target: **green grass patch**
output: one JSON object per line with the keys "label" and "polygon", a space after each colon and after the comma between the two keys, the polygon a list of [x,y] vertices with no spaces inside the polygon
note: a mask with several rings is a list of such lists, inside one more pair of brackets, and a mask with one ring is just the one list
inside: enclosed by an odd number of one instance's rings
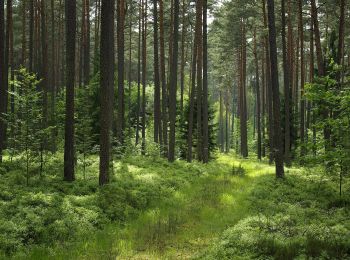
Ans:
{"label": "green grass patch", "polygon": [[[253,160],[240,160],[231,155],[219,155],[216,160],[206,165],[177,161],[173,164],[156,157],[129,157],[115,162],[113,182],[102,189],[98,187],[98,160],[94,157],[89,158],[90,162],[85,178],[79,170],[76,183],[66,183],[62,181],[60,159],[55,157],[51,158],[42,177],[33,174],[27,187],[19,162],[5,163],[2,168],[0,182],[0,258],[31,259],[146,259],[259,259],[331,258],[346,259],[349,255],[350,242],[349,197],[338,198],[337,185],[315,170],[288,169],[286,180],[275,180],[273,166]],[[344,183],[345,191],[349,191],[349,183]]]}

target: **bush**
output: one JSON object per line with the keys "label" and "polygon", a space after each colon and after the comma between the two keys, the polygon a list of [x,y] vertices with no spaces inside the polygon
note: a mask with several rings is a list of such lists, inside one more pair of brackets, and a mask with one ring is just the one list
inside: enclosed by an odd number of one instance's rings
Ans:
{"label": "bush", "polygon": [[246,174],[246,170],[243,168],[241,164],[237,167],[233,164],[231,173],[232,175],[243,176]]}

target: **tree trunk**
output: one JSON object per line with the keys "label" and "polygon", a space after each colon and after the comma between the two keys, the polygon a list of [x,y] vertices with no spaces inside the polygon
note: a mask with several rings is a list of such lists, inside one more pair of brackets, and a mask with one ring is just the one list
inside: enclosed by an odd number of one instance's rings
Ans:
{"label": "tree trunk", "polygon": [[[74,166],[74,99],[75,77],[75,57],[76,23],[76,0],[66,0],[65,4],[66,8],[65,10],[66,16],[66,76],[67,74],[66,83],[66,106],[65,129],[65,135],[64,158],[64,180],[69,181],[74,181],[75,177]],[[101,129],[103,126],[101,123]]]}
{"label": "tree trunk", "polygon": [[162,96],[162,120],[163,148],[163,152],[165,157],[169,156],[168,155],[168,109],[167,111],[168,105],[168,95],[166,82],[165,57],[165,53],[164,32],[164,13],[163,0],[159,0],[160,15],[159,19],[160,25],[160,73],[161,80]]}
{"label": "tree trunk", "polygon": [[125,55],[124,51],[125,47],[124,40],[125,8],[125,4],[124,0],[118,0],[117,3],[117,44],[118,50],[117,48],[118,56],[118,112],[116,129],[117,133],[117,137],[118,145],[124,145],[124,137],[125,119],[124,86],[124,65]]}
{"label": "tree trunk", "polygon": [[[339,65],[343,65],[344,51],[344,44],[345,26],[345,15],[346,5],[345,0],[341,0],[340,6],[340,10],[339,29],[339,34],[338,39],[339,37],[338,44],[337,63]],[[339,83],[341,78],[342,73],[339,73],[338,78]]]}
{"label": "tree trunk", "polygon": [[[265,66],[266,73],[265,71],[266,77],[266,99],[268,115],[268,123],[269,145],[269,163],[272,164],[274,159],[273,156],[273,146],[274,134],[273,129],[274,131],[273,122],[273,111],[272,96],[271,75],[270,49],[268,36],[265,36],[265,56],[266,68]],[[267,21],[266,6],[266,2],[267,1],[263,0],[263,8],[264,26],[267,30],[268,26]]]}
{"label": "tree trunk", "polygon": [[305,72],[304,51],[304,35],[303,14],[303,9],[302,0],[298,0],[299,16],[299,23],[300,33],[299,37],[300,41],[300,50],[301,62],[300,67],[301,65],[300,84],[300,116],[300,131],[301,151],[301,160],[305,155],[305,103],[304,92],[305,76]]}
{"label": "tree trunk", "polygon": [[241,154],[244,158],[248,158],[247,127],[247,112],[246,91],[246,39],[246,35],[245,22],[243,18],[241,18],[241,31],[242,35],[241,50],[241,73],[240,104],[241,102],[240,109],[240,119],[241,141]]}
{"label": "tree trunk", "polygon": [[199,36],[198,34],[197,50],[198,54],[197,55],[197,107],[196,105],[197,111],[197,158],[199,161],[203,161],[203,139],[202,110],[203,102],[202,104],[203,96],[203,81],[202,77],[203,67],[203,35],[202,31],[203,21],[203,0],[199,0],[197,3],[196,13],[198,20],[198,25],[199,31],[198,29]]}
{"label": "tree trunk", "polygon": [[[5,84],[5,70],[6,72],[5,65],[5,40],[4,42],[5,36],[5,27],[4,6],[4,0],[0,0],[0,115],[1,115],[6,112],[6,94],[7,90]],[[2,161],[2,155],[4,143],[4,132],[5,128],[4,123],[1,116],[0,119],[0,164]]]}
{"label": "tree trunk", "polygon": [[284,177],[283,154],[282,141],[282,137],[280,121],[280,103],[279,90],[278,73],[277,50],[276,36],[275,19],[275,13],[274,0],[268,0],[267,3],[268,10],[269,32],[270,54],[271,66],[271,77],[272,93],[273,105],[274,127],[274,156],[276,167],[276,175],[279,179]]}
{"label": "tree trunk", "polygon": [[262,158],[261,143],[261,102],[260,89],[259,70],[259,64],[257,52],[256,30],[256,28],[255,27],[254,32],[254,51],[255,67],[256,87],[256,107],[257,107],[256,111],[257,117],[256,115],[257,125],[257,134],[258,138],[257,143],[257,155],[259,160],[263,159]]}
{"label": "tree trunk", "polygon": [[100,165],[99,184],[104,185],[109,182],[112,157],[111,154],[111,136],[113,120],[113,111],[114,89],[114,0],[102,0],[101,13],[101,25],[100,56],[101,80],[100,84],[101,88],[101,114],[100,118],[101,122],[100,135]]}
{"label": "tree trunk", "polygon": [[143,22],[142,49],[142,145],[141,149],[143,156],[146,152],[146,93],[147,65],[147,0],[146,0],[142,3],[144,3],[143,12]]}
{"label": "tree trunk", "polygon": [[[207,15],[207,11],[208,7],[207,4],[207,0],[203,0],[203,161],[204,163],[208,163],[209,159],[209,143],[208,112],[208,105],[209,107],[208,100],[208,48]],[[229,140],[229,134],[226,139]]]}
{"label": "tree trunk", "polygon": [[220,152],[223,153],[224,151],[224,134],[223,111],[223,103],[222,90],[220,90],[220,99],[219,104],[220,102],[219,115],[219,128],[220,132],[219,136],[220,142]]}
{"label": "tree trunk", "polygon": [[[290,164],[290,66],[289,59],[287,58],[287,54],[286,31],[286,21],[285,4],[285,0],[282,0],[281,2],[282,28],[282,38],[283,60],[283,65],[284,83],[284,87],[285,109],[285,114],[284,149],[284,158],[287,165]],[[292,18],[288,17],[289,21]]]}
{"label": "tree trunk", "polygon": [[29,14],[30,18],[29,23],[29,71],[32,72],[33,72],[33,65],[34,47],[34,0],[30,0],[29,5]]}
{"label": "tree trunk", "polygon": [[26,15],[27,7],[27,1],[22,1],[22,36],[21,57],[21,65],[26,66],[26,58],[27,52],[26,54],[27,44],[26,35],[27,17],[27,13]]}
{"label": "tree trunk", "polygon": [[160,85],[159,62],[159,57],[158,48],[159,50],[158,41],[158,5],[157,7],[158,2],[157,0],[153,0],[153,32],[154,54],[154,85],[155,89],[154,96],[154,142],[158,143],[161,142],[162,137],[161,132],[161,117],[160,92]]}
{"label": "tree trunk", "polygon": [[197,34],[198,28],[198,21],[196,21],[196,29],[193,46],[192,60],[191,79],[191,87],[189,105],[189,114],[188,123],[187,144],[187,160],[188,162],[192,162],[193,134],[194,122],[194,109],[195,105],[196,87],[196,76],[197,54],[197,46],[198,32]]}
{"label": "tree trunk", "polygon": [[[42,128],[46,128],[48,124],[48,88],[49,84],[48,80],[49,76],[48,67],[48,42],[47,38],[46,17],[46,9],[45,0],[41,0],[41,5],[40,9],[41,13],[41,44],[42,50],[41,57],[42,55],[41,74],[41,86],[43,93],[42,92],[43,98],[43,123]],[[44,136],[43,145],[44,149],[48,148],[47,147],[47,141],[45,137]]]}
{"label": "tree trunk", "polygon": [[183,0],[182,3],[182,23],[181,42],[181,59],[180,78],[180,108],[181,114],[183,113],[184,99],[184,91],[185,69],[185,61],[186,63],[185,56],[185,42],[186,32],[185,21],[186,5],[185,0]]}
{"label": "tree trunk", "polygon": [[[57,84],[56,79],[56,43],[55,32],[56,28],[55,21],[55,11],[54,0],[51,0],[51,86],[50,90],[51,98],[50,103],[51,107],[50,116],[50,126],[54,128],[55,122],[55,104],[56,84]],[[52,130],[51,131],[51,150],[53,153],[56,152],[56,130],[54,129]]]}
{"label": "tree trunk", "polygon": [[175,159],[175,136],[176,114],[176,105],[177,83],[178,61],[178,55],[179,21],[179,0],[174,0],[174,16],[173,20],[174,20],[172,32],[173,37],[172,54],[170,74],[170,78],[169,101],[169,110],[170,128],[169,143],[169,147],[168,160],[172,163]]}
{"label": "tree trunk", "polygon": [[128,17],[129,15],[129,52],[128,79],[128,109],[129,113],[128,130],[128,135],[130,138],[131,134],[132,121],[131,114],[131,99],[132,75],[132,47],[133,27],[133,14],[134,16],[133,2],[130,2],[129,12]]}
{"label": "tree trunk", "polygon": [[83,53],[84,59],[84,74],[83,72],[84,78],[84,84],[85,86],[89,85],[90,77],[90,1],[88,0],[83,0],[84,2],[84,51],[84,55]]}
{"label": "tree trunk", "polygon": [[137,76],[138,74],[137,89],[137,112],[136,121],[137,119],[136,126],[136,138],[135,142],[137,146],[139,143],[140,120],[141,98],[141,42],[143,26],[142,25],[143,17],[142,19],[143,11],[143,5],[139,4],[139,17],[138,26],[139,24],[138,33],[138,69]]}

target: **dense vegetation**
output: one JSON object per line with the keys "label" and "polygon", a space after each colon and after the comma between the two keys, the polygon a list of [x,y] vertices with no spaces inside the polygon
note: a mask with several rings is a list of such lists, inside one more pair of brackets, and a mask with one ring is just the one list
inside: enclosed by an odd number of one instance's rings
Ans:
{"label": "dense vegetation", "polygon": [[350,259],[350,70],[349,3],[345,0],[229,0],[225,1],[155,0],[0,0],[0,258],[7,259],[317,259]]}

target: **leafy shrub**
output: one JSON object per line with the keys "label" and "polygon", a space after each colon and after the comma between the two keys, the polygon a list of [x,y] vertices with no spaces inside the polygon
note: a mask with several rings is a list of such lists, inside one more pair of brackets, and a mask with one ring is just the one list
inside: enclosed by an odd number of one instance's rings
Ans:
{"label": "leafy shrub", "polygon": [[246,174],[246,170],[243,168],[241,164],[237,167],[233,164],[231,173],[232,175],[243,176]]}

